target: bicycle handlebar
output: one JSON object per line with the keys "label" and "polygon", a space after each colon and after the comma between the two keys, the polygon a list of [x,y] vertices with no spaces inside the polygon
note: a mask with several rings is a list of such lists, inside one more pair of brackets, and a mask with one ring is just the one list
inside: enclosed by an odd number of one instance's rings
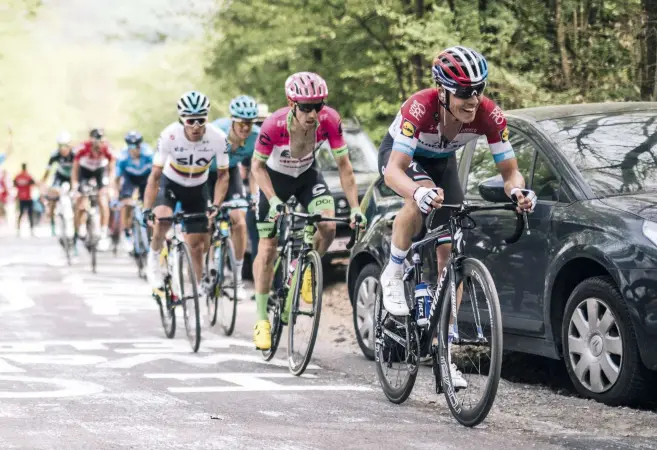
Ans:
{"label": "bicycle handlebar", "polygon": [[[196,220],[204,218],[208,218],[206,213],[190,213],[178,212],[168,217],[161,217],[156,219],[160,222],[171,222],[175,224],[179,223],[185,220]],[[153,216],[151,212],[151,218]]]}

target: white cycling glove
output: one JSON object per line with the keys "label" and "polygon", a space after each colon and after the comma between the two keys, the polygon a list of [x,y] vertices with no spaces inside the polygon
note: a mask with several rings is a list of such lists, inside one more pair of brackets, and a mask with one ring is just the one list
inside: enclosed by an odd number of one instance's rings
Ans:
{"label": "white cycling glove", "polygon": [[437,193],[434,189],[423,187],[418,187],[415,191],[413,195],[415,201],[419,208],[421,212],[426,214],[430,212],[433,208],[431,204],[432,201],[439,197]]}
{"label": "white cycling glove", "polygon": [[537,198],[535,192],[529,189],[522,189],[516,187],[511,190],[511,195],[513,200],[517,202],[516,194],[521,192],[523,196],[531,202],[531,207],[529,212],[533,212],[535,208],[537,202]]}

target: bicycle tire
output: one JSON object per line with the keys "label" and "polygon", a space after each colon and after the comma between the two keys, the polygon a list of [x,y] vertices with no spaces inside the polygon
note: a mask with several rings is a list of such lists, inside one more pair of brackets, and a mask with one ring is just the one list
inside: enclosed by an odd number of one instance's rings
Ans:
{"label": "bicycle tire", "polygon": [[144,240],[146,238],[144,230],[138,222],[134,221],[133,224],[133,250],[135,254],[134,257],[135,257],[138,270],[138,276],[141,278],[146,279],[146,275],[145,271],[146,265],[146,258],[148,242]]}
{"label": "bicycle tire", "polygon": [[[181,297],[183,308],[183,315],[187,337],[194,353],[198,352],[201,340],[201,332],[199,298],[197,287],[197,282],[191,259],[189,248],[185,242],[178,243],[178,274],[180,285]],[[192,318],[188,310],[189,304],[186,298],[183,277],[185,264],[187,265],[189,278],[192,286],[192,294],[194,309]],[[193,318],[194,324],[190,323]]]}
{"label": "bicycle tire", "polygon": [[[225,238],[223,244],[221,275],[218,273],[217,280],[221,279],[220,291],[221,297],[217,300],[223,304],[216,307],[217,312],[220,308],[222,312],[221,317],[222,326],[225,336],[231,336],[235,327],[237,307],[237,273],[235,269],[235,256],[232,242],[230,238]],[[230,264],[232,276],[232,298],[228,296],[231,290],[224,288],[224,271],[228,264]],[[224,314],[224,307],[227,302],[229,306],[232,302],[232,310],[228,315]],[[225,301],[230,298],[232,301]],[[228,318],[228,324],[226,320]]]}
{"label": "bicycle tire", "polygon": [[[301,270],[298,274],[294,291],[290,316],[288,326],[288,365],[291,373],[299,377],[306,369],[310,361],[318,333],[319,323],[321,316],[323,285],[323,277],[321,257],[317,251],[312,250],[307,253],[303,259],[303,264],[301,260],[297,266],[296,270]],[[313,294],[317,294],[313,300],[313,323],[307,349],[304,353],[302,360],[297,364],[294,363],[294,332],[296,321],[296,316],[295,312],[298,308],[301,295],[302,280],[305,269],[309,264],[312,268],[313,273],[310,278],[315,281],[313,287]]]}
{"label": "bicycle tire", "polygon": [[176,329],[176,317],[174,308],[171,307],[171,292],[170,277],[165,282],[165,294],[164,305],[161,299],[158,302],[161,320],[165,335],[168,339],[172,339],[175,337]]}
{"label": "bicycle tire", "polygon": [[451,298],[447,296],[451,289],[446,289],[442,305],[439,325],[438,352],[442,388],[450,411],[456,420],[464,426],[473,427],[482,422],[487,416],[494,402],[499,384],[501,373],[503,342],[502,316],[496,288],[492,276],[483,263],[473,258],[466,258],[461,261],[461,273],[464,281],[469,275],[475,274],[475,278],[479,277],[488,304],[491,321],[491,352],[488,382],[484,390],[485,394],[473,409],[465,410],[459,405],[456,393],[452,385],[448,360],[448,331],[452,305]]}
{"label": "bicycle tire", "polygon": [[219,283],[218,280],[223,269],[219,267],[217,267],[214,277],[211,276],[209,271],[211,267],[215,266],[214,260],[216,245],[216,241],[212,241],[205,257],[204,276],[206,283],[210,286],[208,294],[206,296],[206,304],[208,315],[208,321],[210,326],[216,325],[217,317],[218,301],[216,288]]}
{"label": "bicycle tire", "polygon": [[93,217],[88,214],[87,225],[87,240],[89,247],[88,249],[91,255],[91,264],[93,273],[97,273],[97,245],[96,238],[93,231],[95,226]]}
{"label": "bicycle tire", "polygon": [[[400,404],[406,401],[413,389],[417,377],[418,369],[417,362],[414,368],[408,372],[408,377],[403,385],[396,388],[390,385],[387,378],[384,373],[382,365],[386,363],[382,359],[384,349],[379,341],[385,343],[385,336],[378,337],[375,330],[374,342],[374,352],[377,375],[384,394],[389,401],[396,404]],[[375,299],[374,315],[375,327],[384,330],[384,325],[382,322],[382,295],[377,295]],[[416,346],[415,351],[419,357],[420,351],[420,340],[418,328],[410,323],[410,316],[403,317],[403,322],[406,330],[410,330],[413,334],[414,342]]]}
{"label": "bicycle tire", "polygon": [[275,264],[274,275],[272,285],[273,289],[268,300],[267,308],[271,315],[271,338],[272,344],[269,350],[262,350],[261,352],[265,361],[270,361],[274,357],[279,346],[284,325],[281,320],[284,299],[280,299],[278,292],[282,287],[286,280],[287,270],[287,265],[285,257],[279,257]]}
{"label": "bicycle tire", "polygon": [[66,221],[65,217],[61,214],[59,214],[58,217],[61,226],[60,229],[62,230],[61,237],[66,257],[67,263],[70,267],[72,265],[71,252],[71,243],[66,233],[67,228],[66,227]]}

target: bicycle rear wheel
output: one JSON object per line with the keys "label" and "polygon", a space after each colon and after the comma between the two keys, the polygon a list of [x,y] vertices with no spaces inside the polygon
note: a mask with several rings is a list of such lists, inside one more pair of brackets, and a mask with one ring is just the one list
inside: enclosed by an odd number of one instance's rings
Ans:
{"label": "bicycle rear wheel", "polygon": [[171,303],[171,279],[169,275],[165,281],[165,299],[158,298],[158,302],[160,313],[161,321],[164,331],[166,337],[172,340],[175,336],[176,328],[176,321],[175,310]]}
{"label": "bicycle rear wheel", "polygon": [[219,289],[220,283],[219,278],[223,272],[220,267],[221,262],[215,262],[217,256],[223,255],[223,253],[220,241],[213,240],[206,254],[204,269],[204,275],[205,285],[209,287],[206,297],[206,303],[209,326],[215,326],[217,319],[217,313]]}
{"label": "bicycle rear wheel", "polygon": [[67,225],[65,217],[61,214],[58,215],[58,220],[60,224],[60,238],[62,241],[62,246],[66,255],[67,263],[69,266],[72,264],[71,257],[71,244],[70,240],[67,235],[66,230],[67,232]]}
{"label": "bicycle rear wheel", "polygon": [[185,327],[188,340],[192,348],[193,352],[197,352],[199,348],[201,339],[201,330],[199,300],[196,277],[192,263],[188,245],[184,242],[178,243],[178,272],[179,282]]}
{"label": "bicycle rear wheel", "polygon": [[272,286],[272,291],[269,296],[267,308],[269,319],[271,326],[271,348],[268,350],[263,350],[262,355],[265,361],[270,361],[274,357],[280,343],[284,325],[281,319],[283,307],[285,299],[282,295],[284,291],[283,287],[286,280],[287,270],[287,265],[285,257],[279,257],[276,262],[274,268],[274,276]]}
{"label": "bicycle rear wheel", "polygon": [[[299,263],[296,270],[300,270],[297,276],[289,321],[288,338],[288,361],[290,372],[299,377],[306,369],[311,359],[318,332],[322,304],[323,278],[321,256],[314,250],[310,250],[303,259],[303,264]],[[311,287],[309,287],[311,295],[311,304],[306,303],[302,298],[303,294],[302,290],[305,273],[310,270]],[[307,327],[302,325],[305,318],[310,318],[306,336],[303,330]],[[303,343],[307,344],[304,350]]]}
{"label": "bicycle rear wheel", "polygon": [[[237,275],[233,245],[230,238],[223,239],[223,249],[221,257],[221,261],[217,266],[218,275],[217,273],[218,302],[217,309],[219,318],[225,335],[229,336],[233,333],[236,321],[237,301]],[[231,268],[230,276],[227,278],[225,272],[227,267]],[[214,294],[217,294],[217,290],[215,290]]]}
{"label": "bicycle rear wheel", "polygon": [[89,215],[87,222],[87,237],[88,249],[90,253],[91,259],[91,265],[93,273],[97,273],[97,238],[94,233],[95,228],[95,224],[93,215]]}
{"label": "bicycle rear wheel", "polygon": [[[441,383],[449,409],[458,422],[465,426],[472,427],[482,422],[487,416],[495,400],[501,373],[503,337],[502,320],[498,296],[494,282],[487,268],[479,260],[468,258],[461,261],[460,275],[455,282],[463,286],[462,300],[456,315],[454,334],[450,336],[450,322],[453,318],[452,308],[456,306],[456,300],[451,298],[456,289],[446,289],[440,317],[438,339],[438,349]],[[466,382],[468,387],[463,388],[464,396],[453,381],[450,368],[452,364],[464,372],[462,377]],[[488,375],[480,373],[473,375],[470,370],[487,370]],[[480,394],[481,398],[472,402],[470,394]]]}

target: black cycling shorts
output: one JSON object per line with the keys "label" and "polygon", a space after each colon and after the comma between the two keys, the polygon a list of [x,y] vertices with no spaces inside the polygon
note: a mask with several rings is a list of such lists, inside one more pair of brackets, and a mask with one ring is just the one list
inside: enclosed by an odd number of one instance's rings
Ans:
{"label": "black cycling shorts", "polygon": [[[164,205],[174,210],[177,202],[180,202],[182,210],[186,213],[201,213],[207,211],[208,203],[207,185],[204,183],[198,186],[188,187],[180,185],[170,180],[166,176],[162,175],[160,180],[158,192],[153,207]],[[185,233],[208,233],[208,220],[205,218],[191,221],[187,221],[183,223]]]}
{"label": "black cycling shorts", "polygon": [[71,181],[70,176],[66,176],[58,172],[56,172],[51,186],[53,188],[57,188],[61,187],[64,183],[68,183],[70,187]]}
{"label": "black cycling shorts", "polygon": [[[442,188],[444,192],[444,203],[449,204],[459,204],[463,202],[464,196],[460,183],[456,158],[454,154],[449,156],[438,158],[427,158],[419,156],[414,156],[409,166],[405,172],[407,176],[417,182],[422,181],[431,181],[438,187]],[[394,140],[388,132],[383,140],[379,149],[379,157],[378,162],[380,175],[382,176],[388,163],[392,151],[392,147]],[[447,223],[450,216],[450,210],[444,209],[436,212],[433,219],[432,228]]]}
{"label": "black cycling shorts", "polygon": [[[266,166],[276,196],[285,202],[294,195],[298,202],[310,213],[314,213],[327,210],[335,211],[334,200],[326,183],[321,173],[313,166],[303,173],[297,178],[274,171]],[[257,226],[260,238],[268,238],[274,227],[274,222],[267,221],[270,207],[268,199],[261,190],[258,191]]]}
{"label": "black cycling shorts", "polygon": [[[228,168],[229,183],[228,190],[224,200],[225,202],[233,200],[245,199],[245,194],[244,187],[239,170],[239,166]],[[214,196],[215,186],[217,179],[217,171],[210,171],[207,182],[209,193],[210,202],[214,202]]]}
{"label": "black cycling shorts", "polygon": [[119,195],[120,200],[131,198],[136,188],[139,190],[139,200],[143,201],[146,188],[148,180],[149,175],[136,176],[132,176],[126,174],[122,176],[122,182]]}
{"label": "black cycling shorts", "polygon": [[100,168],[96,170],[90,170],[80,166],[79,171],[79,179],[80,187],[84,184],[89,182],[93,178],[96,182],[96,186],[99,190],[107,185],[103,184],[105,177],[105,168]]}

